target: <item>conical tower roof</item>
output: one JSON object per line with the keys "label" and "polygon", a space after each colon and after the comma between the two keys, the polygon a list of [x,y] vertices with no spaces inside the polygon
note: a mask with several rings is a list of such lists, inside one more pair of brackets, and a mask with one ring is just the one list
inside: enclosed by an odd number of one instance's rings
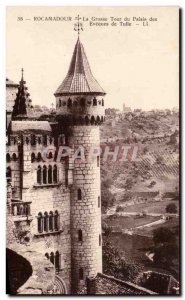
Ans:
{"label": "conical tower roof", "polygon": [[79,36],[74,49],[74,50],[69,69],[67,75],[60,86],[58,88],[55,93],[55,96],[73,94],[100,94],[104,95],[106,93],[105,92],[93,76],[85,53],[84,48],[79,38]]}
{"label": "conical tower roof", "polygon": [[12,117],[13,121],[15,119],[23,119],[27,118],[27,109],[26,105],[27,93],[26,91],[27,89],[25,85],[26,82],[24,81],[23,76],[23,68],[22,70],[22,76],[18,89],[17,95],[15,101],[15,103],[13,107]]}

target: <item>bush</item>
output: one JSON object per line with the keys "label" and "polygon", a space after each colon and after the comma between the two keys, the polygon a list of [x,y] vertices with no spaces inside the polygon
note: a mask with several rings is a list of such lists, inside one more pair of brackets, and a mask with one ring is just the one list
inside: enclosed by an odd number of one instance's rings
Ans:
{"label": "bush", "polygon": [[166,212],[169,213],[175,213],[173,214],[177,213],[177,207],[175,203],[171,203],[167,205],[166,208]]}

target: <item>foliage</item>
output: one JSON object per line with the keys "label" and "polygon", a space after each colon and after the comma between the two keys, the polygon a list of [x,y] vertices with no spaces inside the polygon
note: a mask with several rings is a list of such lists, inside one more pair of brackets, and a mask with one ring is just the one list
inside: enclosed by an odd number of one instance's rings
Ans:
{"label": "foliage", "polygon": [[166,208],[166,212],[169,213],[175,213],[173,214],[177,213],[177,207],[175,203],[171,203],[167,205]]}
{"label": "foliage", "polygon": [[113,276],[121,280],[135,282],[138,275],[142,270],[142,266],[139,264],[132,261],[127,261],[122,253],[114,246],[113,246],[105,234],[103,241],[103,273]]}

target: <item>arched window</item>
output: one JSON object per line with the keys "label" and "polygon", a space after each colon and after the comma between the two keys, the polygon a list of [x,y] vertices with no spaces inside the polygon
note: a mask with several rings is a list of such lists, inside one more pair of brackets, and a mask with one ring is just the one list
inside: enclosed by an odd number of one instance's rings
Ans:
{"label": "arched window", "polygon": [[50,211],[49,216],[49,231],[53,231],[53,212]]}
{"label": "arched window", "polygon": [[11,158],[10,159],[10,154],[8,152],[6,155],[6,161],[9,162],[10,162]]}
{"label": "arched window", "polygon": [[101,122],[103,122],[103,115],[101,118]]}
{"label": "arched window", "polygon": [[100,196],[98,196],[98,208],[100,208]]}
{"label": "arched window", "polygon": [[44,135],[43,138],[43,143],[46,147],[47,145],[47,135]]}
{"label": "arched window", "polygon": [[79,270],[79,280],[83,280],[83,269],[81,267]]}
{"label": "arched window", "polygon": [[51,184],[52,184],[52,167],[53,166],[49,165],[48,170],[48,183]]}
{"label": "arched window", "polygon": [[36,145],[36,138],[34,134],[32,134],[31,137],[31,145]]}
{"label": "arched window", "polygon": [[81,98],[80,100],[80,104],[83,108],[85,105],[85,98]]}
{"label": "arched window", "polygon": [[38,144],[41,144],[41,137],[38,137]]}
{"label": "arched window", "polygon": [[54,165],[53,170],[53,182],[56,183],[57,183],[57,167],[58,166]]}
{"label": "arched window", "polygon": [[83,241],[82,230],[80,230],[82,229],[78,230],[78,241],[81,242]]}
{"label": "arched window", "polygon": [[48,260],[49,258],[49,254],[47,253],[45,253],[45,256]]}
{"label": "arched window", "polygon": [[101,157],[97,156],[97,167],[101,166],[100,165],[100,158]]}
{"label": "arched window", "polygon": [[26,143],[28,146],[29,142],[29,137],[26,137]]}
{"label": "arched window", "polygon": [[104,106],[104,99],[102,99],[102,106]]}
{"label": "arched window", "polygon": [[59,100],[59,107],[63,106],[62,105],[62,102],[60,98]]}
{"label": "arched window", "polygon": [[54,253],[52,251],[50,255],[50,260],[53,265],[54,263]]}
{"label": "arched window", "polygon": [[6,172],[6,178],[11,178],[11,168],[9,167],[7,167]]}
{"label": "arched window", "polygon": [[77,194],[78,192],[77,198],[78,196],[78,200],[82,200],[82,194],[81,189],[78,189]]}
{"label": "arched window", "polygon": [[95,119],[93,115],[91,118],[91,121],[90,121],[92,125],[95,123]]}
{"label": "arched window", "polygon": [[97,100],[94,96],[93,101],[93,106],[97,106]]}
{"label": "arched window", "polygon": [[53,153],[51,152],[49,152],[48,157],[48,159],[52,159],[53,157]]}
{"label": "arched window", "polygon": [[17,159],[16,153],[13,153],[12,158],[13,161],[16,161]]}
{"label": "arched window", "polygon": [[31,162],[33,163],[34,162],[36,157],[35,158],[35,153],[32,153],[31,156]]}
{"label": "arched window", "polygon": [[72,100],[69,98],[67,102],[67,105],[70,109],[72,106]]}
{"label": "arched window", "polygon": [[56,251],[55,256],[55,267],[56,271],[59,271],[60,267],[60,256],[58,251]]}
{"label": "arched window", "polygon": [[41,211],[38,215],[38,232],[41,233],[43,232],[43,219]]}
{"label": "arched window", "polygon": [[43,183],[46,184],[47,182],[47,168],[45,165],[43,168]]}
{"label": "arched window", "polygon": [[38,166],[37,171],[37,183],[40,184],[42,183],[41,168],[41,166]]}
{"label": "arched window", "polygon": [[47,232],[48,232],[48,214],[46,211],[44,214],[44,231]]}
{"label": "arched window", "polygon": [[101,246],[101,234],[99,234],[99,246]]}
{"label": "arched window", "polygon": [[58,211],[55,211],[54,218],[54,230],[57,231],[58,231],[60,227],[59,220],[59,216]]}
{"label": "arched window", "polygon": [[43,169],[43,184],[47,184],[47,168],[44,164]]}
{"label": "arched window", "polygon": [[49,139],[50,144],[52,144],[52,140],[53,141],[51,136]]}
{"label": "arched window", "polygon": [[39,163],[42,159],[41,153],[39,152],[37,156],[37,160]]}

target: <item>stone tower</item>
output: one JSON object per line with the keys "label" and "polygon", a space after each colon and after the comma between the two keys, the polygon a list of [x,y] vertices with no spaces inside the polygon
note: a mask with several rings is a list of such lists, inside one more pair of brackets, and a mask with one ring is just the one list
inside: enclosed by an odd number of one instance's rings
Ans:
{"label": "stone tower", "polygon": [[[80,149],[80,155],[84,151],[85,160],[73,159],[69,158],[68,167],[73,174],[73,184],[71,188],[71,269],[71,273],[72,293],[77,293],[79,289],[83,287],[85,283],[86,277],[94,276],[98,272],[102,272],[102,248],[101,225],[101,202],[100,179],[100,158],[98,150],[96,154],[94,149],[100,146],[100,141],[99,126],[104,120],[104,99],[105,93],[93,76],[82,44],[78,36],[73,54],[67,75],[55,93],[56,101],[57,117],[59,122],[59,126],[68,133],[68,145],[75,150]],[[89,156],[89,150],[93,152],[93,160]]]}

